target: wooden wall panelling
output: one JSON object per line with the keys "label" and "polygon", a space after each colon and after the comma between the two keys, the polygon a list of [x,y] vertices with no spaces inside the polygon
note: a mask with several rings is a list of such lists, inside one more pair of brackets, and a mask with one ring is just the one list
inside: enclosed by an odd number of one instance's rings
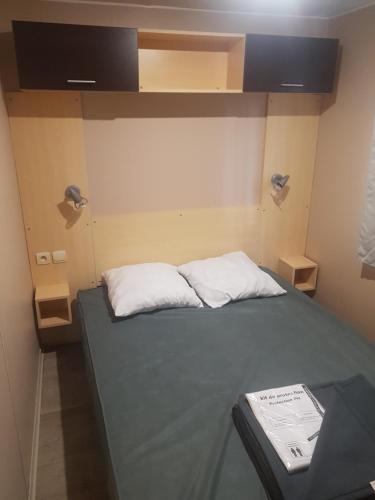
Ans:
{"label": "wooden wall panelling", "polygon": [[245,36],[243,38],[235,42],[232,47],[228,52],[227,75],[227,89],[243,89],[244,68],[245,46]]}
{"label": "wooden wall panelling", "polygon": [[[261,259],[262,264],[277,271],[279,258],[289,256],[305,254],[310,201],[315,161],[321,100],[320,95],[302,94],[297,95],[269,94],[266,126],[265,150],[261,204],[262,216]],[[277,194],[272,187],[270,180],[274,173],[289,174],[290,179],[285,189]]]}
{"label": "wooden wall panelling", "polygon": [[[71,203],[64,199],[65,188],[70,184],[77,184],[89,199],[85,159],[80,94],[75,92],[70,93],[54,92],[34,92],[32,93],[7,93],[8,111],[26,233],[32,277],[34,286],[69,282],[73,299],[77,290],[90,287],[95,284],[95,278],[91,233],[90,206],[76,212]],[[35,256],[36,252],[59,250],[63,249],[67,251],[67,262],[58,264],[37,265]]]}
{"label": "wooden wall panelling", "polygon": [[248,253],[251,258],[258,262],[259,256],[260,212],[257,206],[239,206],[233,207],[198,209],[194,210],[135,213],[111,216],[97,217],[93,220],[93,236],[97,274],[96,278],[100,283],[102,272],[107,269],[121,265],[155,261],[161,261],[173,264],[180,264],[193,259],[206,258],[241,249]]}
{"label": "wooden wall panelling", "polygon": [[[0,467],[3,474],[0,473],[0,498],[21,500],[21,495],[17,493],[24,477],[14,475],[15,471],[12,462],[14,453],[22,459],[23,471],[27,489],[31,486],[29,482],[32,451],[34,447],[36,398],[38,379],[38,371],[40,358],[38,342],[36,337],[32,304],[32,283],[27,251],[17,179],[14,163],[8,117],[5,103],[6,99],[2,92],[0,83],[0,224],[1,231],[0,242],[0,274],[1,278],[0,293],[0,335],[6,363],[7,379],[13,403],[13,414],[19,443],[10,443],[10,435],[5,437],[9,431],[4,431],[4,419],[9,410],[6,394],[0,393],[1,403]],[[0,373],[0,386],[6,381]],[[9,443],[13,448],[10,454],[8,449]],[[9,481],[9,492],[6,485]],[[0,351],[0,358],[4,355]]]}

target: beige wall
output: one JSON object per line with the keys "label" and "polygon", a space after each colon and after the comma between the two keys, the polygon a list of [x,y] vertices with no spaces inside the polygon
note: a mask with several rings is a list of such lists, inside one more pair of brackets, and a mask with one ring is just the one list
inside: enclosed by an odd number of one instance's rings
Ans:
{"label": "beige wall", "polygon": [[357,256],[357,252],[366,178],[367,174],[372,126],[375,114],[375,6],[337,19],[332,22],[330,35],[340,38],[343,49],[339,85],[336,98],[328,98],[325,103],[327,110],[321,115],[316,168],[313,188],[307,254],[320,264],[318,287],[316,299],[350,322],[370,337],[375,339],[375,270],[363,267]]}
{"label": "beige wall", "polygon": [[[0,249],[0,325],[1,347],[0,359],[1,381],[0,389],[1,411],[1,418],[6,420],[5,428],[0,424],[1,437],[0,456],[0,464],[7,463],[0,467],[0,498],[16,500],[26,498],[24,494],[28,490],[30,467],[32,438],[34,423],[35,399],[39,356],[39,350],[34,325],[32,306],[32,288],[16,177],[11,148],[7,116],[2,92],[0,87],[0,226],[1,230]],[[6,496],[2,496],[5,491],[14,492]],[[5,371],[7,384],[3,377]]]}

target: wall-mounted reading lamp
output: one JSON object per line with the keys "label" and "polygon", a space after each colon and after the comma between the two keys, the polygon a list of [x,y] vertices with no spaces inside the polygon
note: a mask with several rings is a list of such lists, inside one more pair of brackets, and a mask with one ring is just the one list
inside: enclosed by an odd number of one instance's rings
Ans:
{"label": "wall-mounted reading lamp", "polygon": [[276,173],[271,178],[271,183],[273,187],[276,191],[280,191],[284,188],[288,181],[290,177],[291,176],[287,175],[284,176],[280,174]]}
{"label": "wall-mounted reading lamp", "polygon": [[74,205],[76,209],[80,209],[86,207],[88,203],[88,199],[82,196],[79,187],[74,185],[71,185],[66,188],[65,193],[65,198],[69,200],[74,202]]}

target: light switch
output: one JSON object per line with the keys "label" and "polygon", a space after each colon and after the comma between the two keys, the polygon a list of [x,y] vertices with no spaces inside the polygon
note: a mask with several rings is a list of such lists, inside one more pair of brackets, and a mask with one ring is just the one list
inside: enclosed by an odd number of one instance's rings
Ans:
{"label": "light switch", "polygon": [[52,252],[52,258],[54,263],[62,263],[66,262],[66,251],[64,250],[57,250]]}
{"label": "light switch", "polygon": [[51,256],[50,252],[39,252],[37,253],[36,254],[36,261],[38,265],[43,265],[50,264],[51,262]]}

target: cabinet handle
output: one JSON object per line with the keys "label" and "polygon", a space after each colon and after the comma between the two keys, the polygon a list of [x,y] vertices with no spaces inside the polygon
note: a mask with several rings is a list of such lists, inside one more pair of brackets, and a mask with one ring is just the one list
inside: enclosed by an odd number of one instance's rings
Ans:
{"label": "cabinet handle", "polygon": [[96,80],[87,80],[73,79],[69,79],[65,81],[68,83],[77,84],[95,84],[96,82]]}
{"label": "cabinet handle", "polygon": [[281,86],[288,87],[304,87],[304,84],[300,83],[281,83]]}

